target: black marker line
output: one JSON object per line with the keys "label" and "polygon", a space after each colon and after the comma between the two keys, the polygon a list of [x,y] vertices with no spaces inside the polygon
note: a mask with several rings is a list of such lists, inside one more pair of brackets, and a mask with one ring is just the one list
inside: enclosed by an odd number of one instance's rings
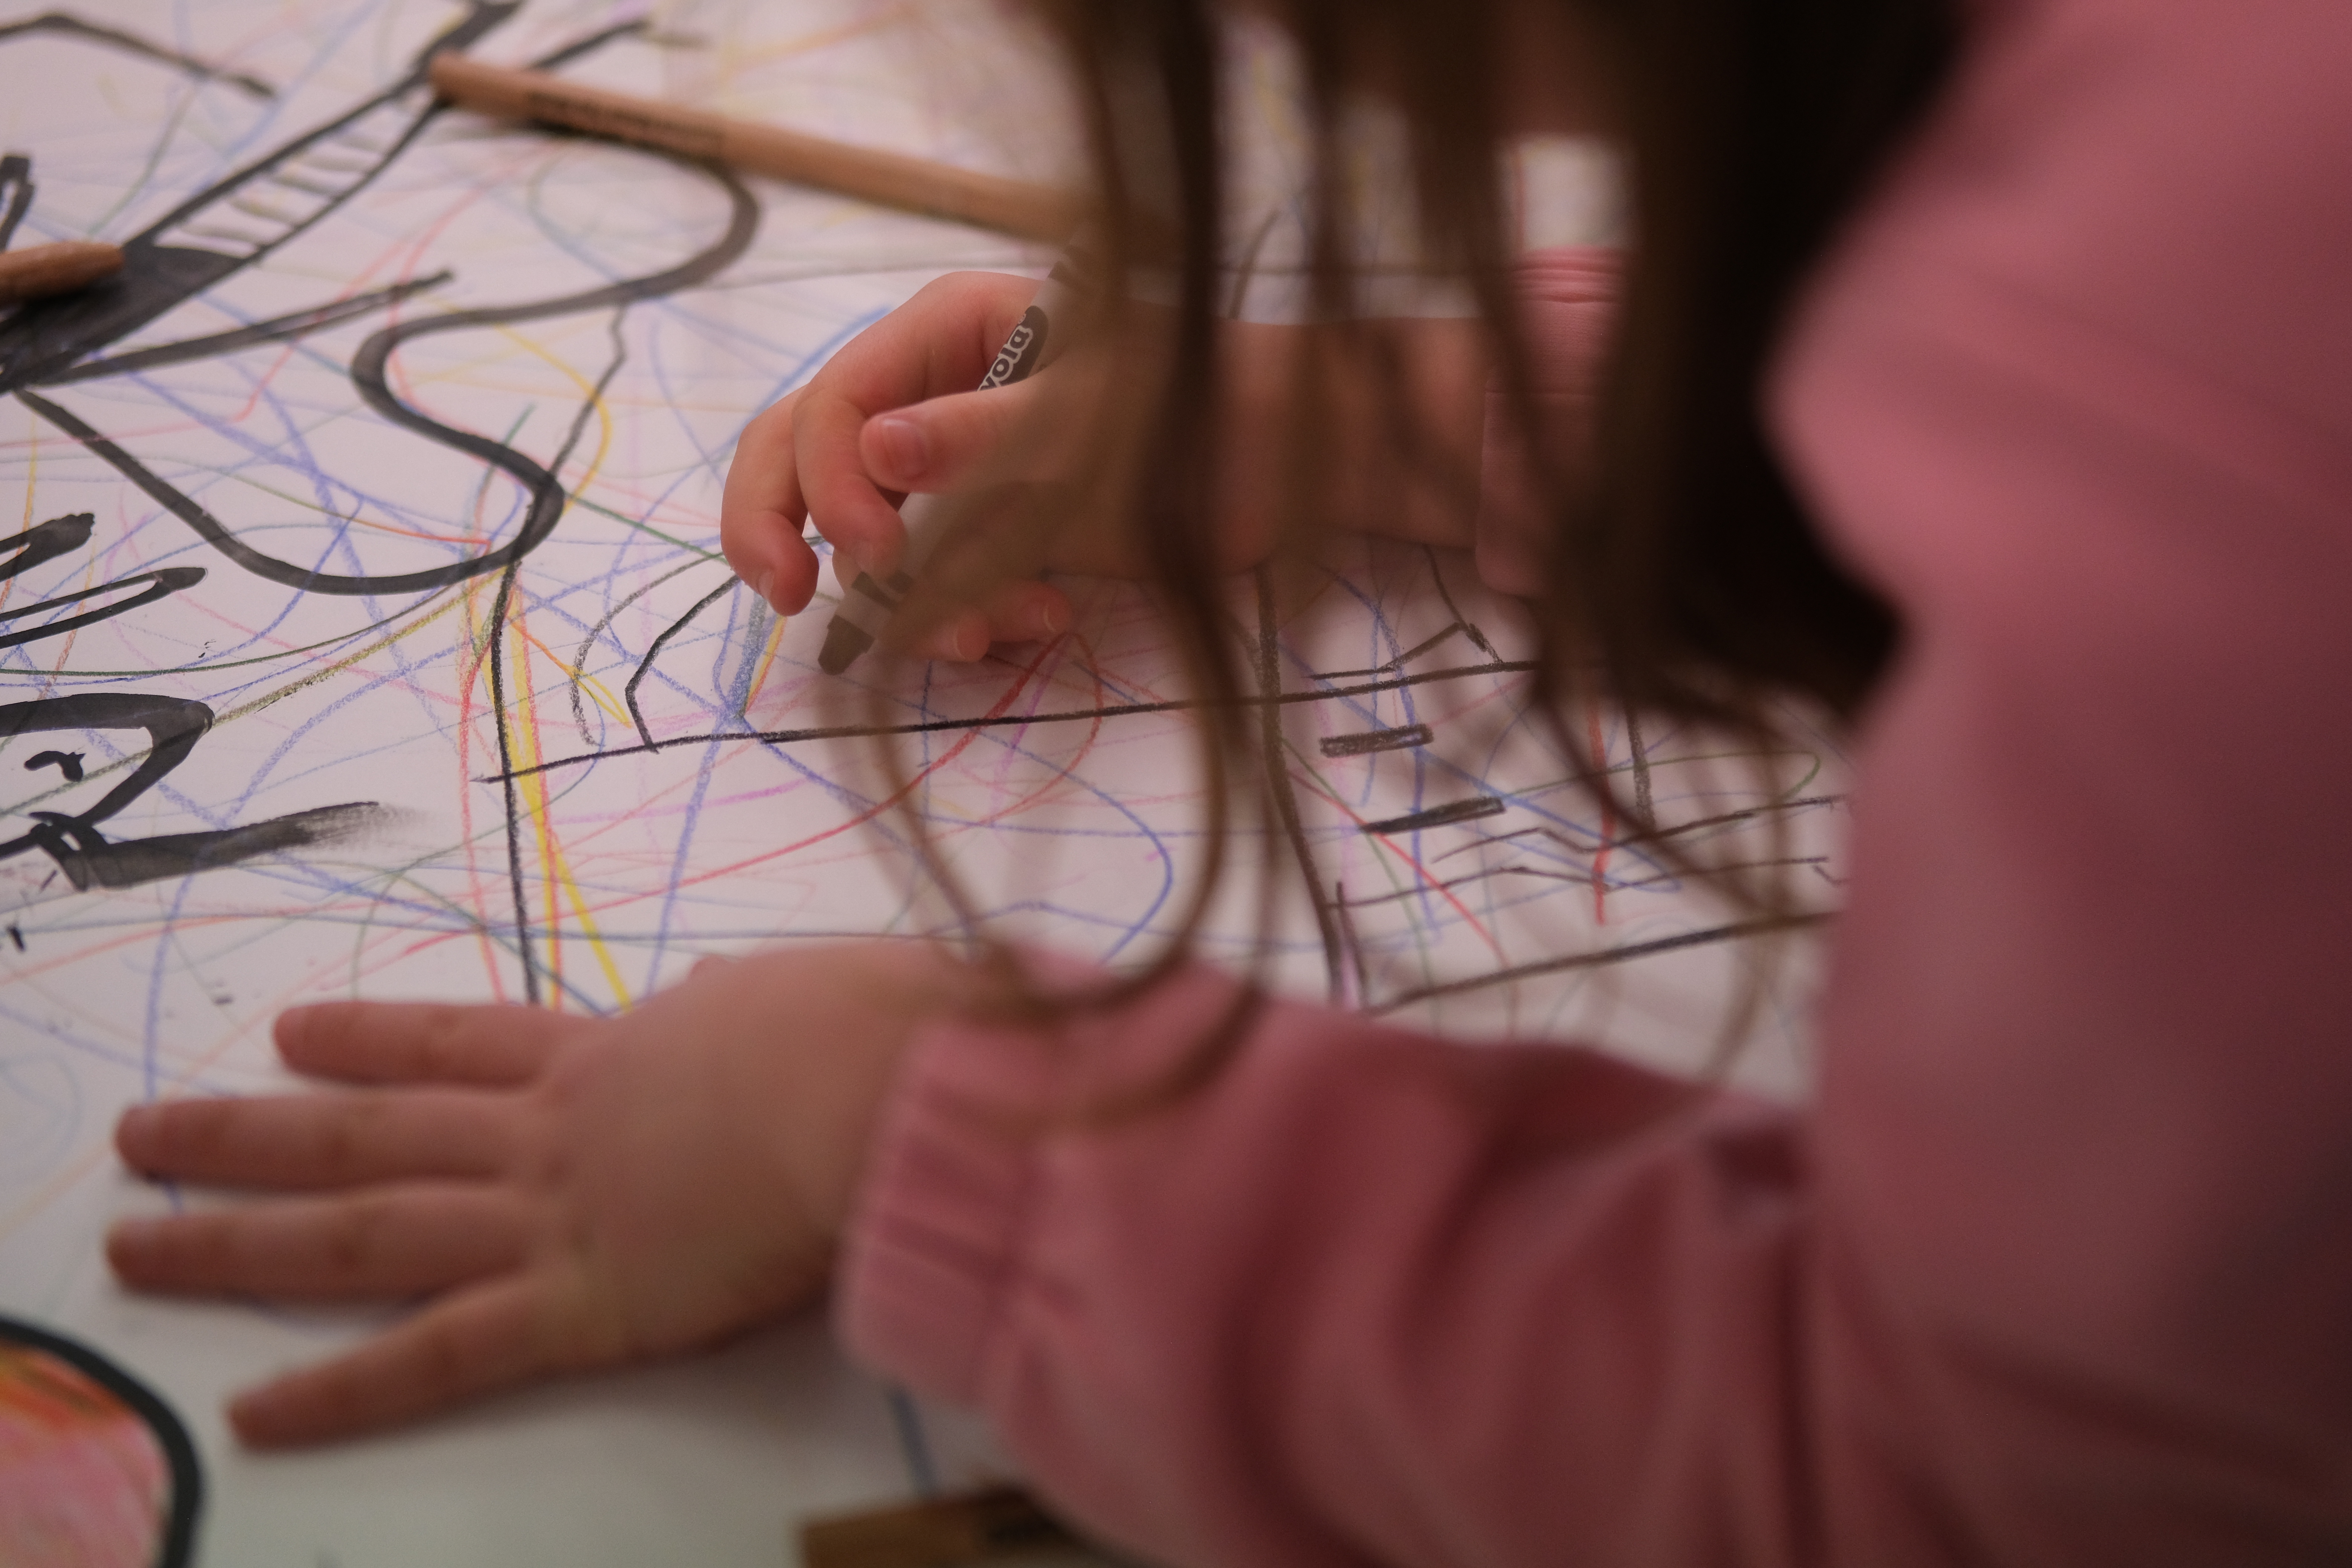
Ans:
{"label": "black marker line", "polygon": [[569,684],[570,706],[583,745],[593,746],[595,738],[591,734],[583,697],[583,672],[594,643],[610,626],[617,615],[656,588],[683,574],[711,563],[709,557],[699,556],[687,561],[638,587],[610,607],[582,639],[572,662],[572,677]]}
{"label": "black marker line", "polygon": [[378,802],[359,802],[310,809],[235,827],[48,850],[79,890],[99,888],[116,889],[223,868],[261,857],[347,841],[389,822],[394,814]]}
{"label": "black marker line", "polygon": [[53,387],[118,374],[131,374],[236,352],[268,342],[291,340],[397,302],[415,292],[450,282],[455,275],[446,268],[430,275],[226,331],[114,356],[83,360],[66,371],[45,378],[41,385]]}
{"label": "black marker line", "polygon": [[[1531,866],[1506,866],[1492,868],[1391,892],[1369,896],[1353,901],[1352,908],[1365,908],[1417,898],[1496,878],[1517,877],[1591,886],[1591,870],[1566,871]],[[1820,866],[1830,858],[1821,857],[1790,857],[1706,867],[1701,876],[1789,866]],[[1695,879],[1684,874],[1663,873],[1627,879],[1609,879],[1608,885],[1613,890],[1624,890]]]}
{"label": "black marker line", "polygon": [[1550,826],[1536,826],[1487,837],[1433,858],[1430,863],[1488,845],[1534,834],[1551,837],[1575,855],[1586,855],[1620,847],[1638,848],[1645,843],[1746,821],[1768,814],[1819,805],[1837,805],[1846,798],[1841,795],[1802,797],[1733,811],[1664,828],[1597,840],[1589,847],[1574,844]]}
{"label": "black marker line", "polygon": [[51,750],[37,753],[25,763],[26,772],[36,772],[44,766],[56,765],[68,784],[80,783],[84,776],[83,763],[86,753]]}
{"label": "black marker line", "polygon": [[1496,796],[1478,796],[1387,819],[1361,824],[1359,831],[1367,836],[1385,836],[1405,834],[1502,814],[1507,804]]}
{"label": "black marker line", "polygon": [[509,607],[520,562],[510,563],[502,574],[489,623],[488,667],[504,787],[505,830],[518,955],[522,966],[527,1002],[536,1006],[541,1000],[538,969],[530,942],[522,873],[519,777],[513,766],[512,742],[506,703],[503,653]]}
{"label": "black marker line", "polygon": [[1377,1016],[1427,1001],[1466,994],[1546,974],[1619,963],[1668,952],[1816,924],[1828,917],[1813,914],[1759,918],[1653,941],[1593,951],[1503,969],[1484,975],[1417,987],[1365,1010]]}
{"label": "black marker line", "polygon": [[651,670],[656,659],[672,637],[686,627],[700,612],[734,590],[739,582],[731,577],[701,599],[656,637],[625,687],[625,702],[631,720],[643,742],[641,750],[659,751],[661,745],[655,742],[642,715],[636,695],[638,687]]}
{"label": "black marker line", "polygon": [[1307,890],[1316,917],[1324,952],[1329,997],[1337,1004],[1344,998],[1343,945],[1333,910],[1320,880],[1310,847],[1307,842],[1287,764],[1282,721],[1280,652],[1271,581],[1263,566],[1254,574],[1257,609],[1256,670],[1260,720],[1260,745],[1268,795]]}
{"label": "black marker line", "polygon": [[1452,595],[1446,584],[1444,570],[1433,546],[1423,544],[1424,556],[1442,603],[1472,643],[1490,658],[1499,658],[1500,655],[1485,635],[1463,615]]}
{"label": "black marker line", "polygon": [[[1459,633],[1467,635],[1471,628],[1458,619],[1454,623],[1413,647],[1391,659],[1375,666],[1354,669],[1318,672],[1318,679],[1338,679],[1401,671],[1406,664]],[[1473,637],[1471,640],[1483,647],[1483,639]],[[1492,656],[1491,647],[1486,650]]]}
{"label": "black marker line", "polygon": [[[122,810],[185,760],[212,724],[214,710],[201,702],[149,693],[129,692],[85,692],[68,696],[0,705],[0,744],[26,734],[68,730],[143,730],[151,739],[149,753],[134,771],[88,810],[69,817],[46,813],[40,815],[89,830]],[[56,840],[59,829],[45,822],[45,826],[0,846],[0,858]]]}
{"label": "black marker line", "polygon": [[1622,711],[1634,787],[1634,816],[1638,826],[1647,831],[1654,823],[1652,778],[1646,750],[1637,716],[1630,709]]}
{"label": "black marker line", "polygon": [[0,622],[83,601],[141,583],[151,584],[144,592],[118,603],[26,631],[0,635],[0,649],[42,640],[102,622],[200,583],[205,574],[202,567],[171,567],[137,574],[58,597],[0,611]]}
{"label": "black marker line", "polygon": [[94,526],[94,513],[83,512],[55,518],[0,542],[0,549],[13,549],[13,555],[0,566],[0,581],[5,581],[45,562],[80,548],[89,541]]}
{"label": "black marker line", "polygon": [[225,81],[264,101],[277,98],[278,89],[260,77],[223,68],[151,42],[131,33],[87,22],[66,12],[55,11],[26,20],[0,26],[0,41],[37,32],[63,33],[166,64],[200,79]]}
{"label": "black marker line", "polygon": [[1433,732],[1429,725],[1423,723],[1402,727],[1323,737],[1318,743],[1319,752],[1327,759],[1339,759],[1364,755],[1385,751],[1415,748],[1433,743]]}
{"label": "black marker line", "polygon": [[730,226],[719,241],[681,265],[664,271],[537,303],[462,311],[400,324],[372,335],[355,355],[350,374],[363,401],[392,423],[506,473],[532,496],[526,521],[509,543],[461,563],[405,574],[356,576],[330,574],[272,557],[247,543],[196,501],[71,413],[24,387],[16,388],[19,399],[108,463],[230,560],[259,577],[306,592],[352,596],[431,591],[497,571],[530,553],[552,531],[569,500],[560,479],[535,460],[502,443],[442,424],[400,402],[386,382],[387,361],[394,349],[421,337],[488,325],[502,326],[656,298],[699,282],[735,260],[755,237],[761,214],[756,201],[736,175],[721,167],[671,157],[670,162],[709,174],[727,191],[732,204]]}
{"label": "black marker line", "polygon": [[641,17],[635,20],[621,23],[585,36],[530,62],[527,68],[541,71],[552,70],[624,37],[648,33],[650,26],[649,19]]}
{"label": "black marker line", "polygon": [[152,1390],[94,1349],[24,1321],[0,1314],[0,1341],[20,1343],[67,1363],[119,1398],[152,1432],[170,1470],[171,1492],[152,1568],[188,1568],[194,1549],[196,1524],[205,1499],[205,1484],[194,1445],[178,1416]]}
{"label": "black marker line", "polygon": [[26,154],[9,153],[0,159],[0,195],[5,195],[7,205],[0,214],[0,251],[7,247],[18,226],[29,209],[36,189],[31,178],[30,158]]}
{"label": "black marker line", "polygon": [[1133,703],[1034,714],[925,721],[887,725],[837,725],[772,731],[709,731],[673,737],[660,742],[597,750],[543,762],[514,773],[478,776],[474,783],[491,784],[629,755],[643,754],[692,743],[728,741],[754,741],[772,745],[824,741],[986,730],[993,728],[1068,722],[1098,722],[1108,719],[1200,710],[1217,706],[1288,706],[1360,696],[1444,680],[1486,675],[1527,673],[1537,667],[1528,661],[1499,661],[1494,664],[1454,668],[1324,689],[1282,692],[1275,698],[1245,697],[1227,705],[1190,699]]}

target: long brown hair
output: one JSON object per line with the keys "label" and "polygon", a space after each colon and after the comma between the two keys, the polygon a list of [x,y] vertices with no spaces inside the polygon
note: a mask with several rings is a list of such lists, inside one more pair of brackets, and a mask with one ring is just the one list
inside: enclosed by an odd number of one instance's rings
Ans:
{"label": "long brown hair", "polygon": [[[1381,356],[1385,339],[1357,323],[1354,216],[1346,154],[1349,104],[1369,84],[1394,105],[1407,130],[1424,265],[1467,284],[1483,320],[1498,384],[1529,434],[1550,531],[1539,696],[1556,714],[1582,702],[1707,721],[1770,746],[1779,706],[1791,691],[1850,718],[1885,669],[1900,633],[1894,615],[1823,550],[1761,427],[1759,384],[1799,285],[1942,81],[1957,43],[1951,0],[1278,0],[1279,19],[1297,45],[1309,135],[1309,314],[1338,356]],[[1255,742],[1244,717],[1249,684],[1220,584],[1217,521],[1220,274],[1230,247],[1218,0],[1032,0],[1072,66],[1101,194],[1100,238],[1114,273],[1139,263],[1174,264],[1176,309],[1153,355],[1159,388],[1144,411],[1128,509],[1202,708],[1214,827],[1223,827],[1235,759]],[[1498,170],[1507,135],[1497,108],[1511,6],[1557,5],[1594,49],[1627,157],[1633,241],[1623,300],[1589,441],[1541,429],[1511,276],[1513,220]],[[1624,820],[1641,825],[1596,762],[1582,781]],[[1212,890],[1200,887],[1166,961],[1177,959]],[[1315,429],[1313,377],[1302,384],[1301,429]],[[1396,449],[1418,451],[1410,419],[1397,410]],[[1476,476],[1438,476],[1473,505]],[[1298,470],[1312,471],[1318,442],[1301,438]],[[1315,529],[1302,523],[1276,549],[1297,547]],[[1770,908],[1769,891],[1748,888],[1745,901]]]}

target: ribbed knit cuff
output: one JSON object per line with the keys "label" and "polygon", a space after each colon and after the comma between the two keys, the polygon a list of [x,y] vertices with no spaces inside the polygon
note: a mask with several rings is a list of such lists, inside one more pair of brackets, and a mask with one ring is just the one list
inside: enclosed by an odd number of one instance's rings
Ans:
{"label": "ribbed knit cuff", "polygon": [[946,1022],[923,1031],[908,1050],[880,1125],[845,1245],[834,1300],[836,1333],[851,1356],[929,1396],[961,1404],[974,1404],[986,1337],[1020,1248],[1037,1145],[1020,1127],[1048,1103],[1055,1082],[1048,1046],[1034,1032]]}

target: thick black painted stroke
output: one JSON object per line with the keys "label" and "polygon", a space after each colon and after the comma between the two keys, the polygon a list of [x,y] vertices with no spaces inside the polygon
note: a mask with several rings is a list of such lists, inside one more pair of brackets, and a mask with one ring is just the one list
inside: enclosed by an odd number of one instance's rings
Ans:
{"label": "thick black painted stroke", "polygon": [[[731,200],[730,226],[717,243],[677,267],[552,300],[454,314],[390,328],[363,344],[351,374],[364,401],[397,426],[485,461],[521,483],[531,498],[523,526],[505,546],[449,566],[410,574],[346,576],[299,566],[254,550],[201,505],[89,425],[29,389],[171,363],[318,329],[420,286],[414,283],[218,335],[94,362],[89,356],[312,227],[365,186],[409,145],[445,104],[427,103],[375,164],[302,223],[247,257],[160,242],[166,233],[361,119],[424,84],[434,55],[467,47],[518,11],[520,0],[476,0],[468,15],[422,50],[406,76],[339,118],[279,147],[184,203],[125,244],[126,268],[115,279],[67,298],[32,302],[0,322],[0,392],[14,391],[33,409],[99,456],[233,561],[259,576],[306,591],[347,595],[425,592],[496,571],[526,554],[551,531],[568,500],[555,473],[500,443],[440,424],[398,402],[383,381],[386,360],[401,343],[435,332],[512,323],[655,298],[703,281],[739,258],[757,233],[758,203],[731,173],[709,164],[672,158],[719,183]],[[536,62],[542,68],[564,62],[644,26],[634,21],[602,29]]]}
{"label": "thick black painted stroke", "polygon": [[184,1425],[161,1397],[122,1368],[90,1347],[22,1320],[0,1315],[0,1340],[19,1344],[62,1361],[106,1389],[150,1429],[168,1467],[172,1481],[152,1568],[187,1568],[193,1558],[196,1524],[205,1499],[205,1484],[195,1448]]}
{"label": "thick black painted stroke", "polygon": [[412,293],[448,283],[455,275],[446,268],[436,273],[217,334],[173,342],[115,356],[87,360],[46,379],[42,384],[51,386],[150,370],[232,353],[271,341],[290,340],[394,303]]}
{"label": "thick black painted stroke", "polygon": [[150,752],[132,773],[88,810],[67,818],[45,813],[45,828],[0,844],[0,858],[55,837],[55,826],[68,821],[87,831],[121,811],[185,761],[213,722],[214,711],[203,702],[151,693],[106,691],[91,692],[0,705],[0,744],[26,734],[68,731],[142,730],[149,736]]}
{"label": "thick black painted stroke", "polygon": [[94,528],[94,513],[83,512],[57,517],[0,542],[0,549],[14,552],[4,562],[0,562],[0,582],[4,582],[47,561],[80,548],[89,539]]}
{"label": "thick black painted stroke", "polygon": [[213,723],[213,710],[202,702],[146,692],[86,692],[0,706],[0,743],[27,734],[66,731],[142,730],[149,736],[150,751],[130,775],[81,813],[32,812],[37,826],[0,845],[0,860],[37,848],[54,858],[77,889],[121,888],[223,867],[259,856],[345,838],[382,824],[390,814],[374,803],[354,803],[320,808],[232,828],[111,843],[99,826],[123,810],[186,760]]}
{"label": "thick black painted stroke", "polygon": [[385,826],[394,814],[379,803],[357,802],[315,808],[236,827],[107,843],[91,847],[52,848],[51,854],[78,889],[121,889],[227,867],[259,857],[347,841]]}
{"label": "thick black painted stroke", "polygon": [[31,178],[31,167],[29,155],[11,153],[0,157],[0,198],[5,198],[5,206],[0,206],[0,250],[5,250],[12,240],[16,228],[29,209],[36,189]]}
{"label": "thick black painted stroke", "polygon": [[268,580],[305,591],[341,595],[373,595],[431,591],[502,569],[528,554],[551,532],[570,499],[559,477],[534,459],[488,437],[442,424],[400,402],[386,384],[387,360],[399,346],[429,335],[488,326],[506,326],[600,308],[625,307],[704,282],[744,254],[756,235],[761,212],[756,199],[731,171],[719,165],[661,154],[682,167],[703,173],[727,192],[731,206],[729,227],[716,242],[677,267],[552,300],[458,312],[402,323],[375,333],[362,344],[352,363],[351,377],[366,403],[387,420],[438,444],[467,454],[515,479],[531,496],[526,521],[508,543],[464,561],[408,574],[354,575],[329,574],[278,559],[249,546],[200,504],[77,416],[25,388],[16,389],[20,399],[105,460],[238,565]]}
{"label": "thick black painted stroke", "polygon": [[404,151],[438,107],[424,106],[397,142],[335,198],[270,243],[241,256],[191,246],[164,244],[163,236],[209,207],[227,202],[244,188],[378,109],[425,84],[432,57],[443,49],[465,47],[516,13],[520,0],[476,0],[470,14],[422,49],[405,77],[331,121],[268,153],[179,205],[124,244],[124,267],[114,277],[67,295],[28,302],[0,322],[0,393],[40,384],[221,280],[261,259],[337,211]]}
{"label": "thick black painted stroke", "polygon": [[142,582],[150,584],[144,592],[83,614],[20,632],[0,634],[0,649],[52,637],[111,618],[195,584],[205,576],[205,569],[198,567],[170,567],[136,574],[58,597],[0,611],[0,622],[94,598]]}

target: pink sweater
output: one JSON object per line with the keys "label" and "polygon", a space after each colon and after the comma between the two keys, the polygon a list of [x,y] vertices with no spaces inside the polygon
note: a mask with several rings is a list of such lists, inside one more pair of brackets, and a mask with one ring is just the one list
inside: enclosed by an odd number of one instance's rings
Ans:
{"label": "pink sweater", "polygon": [[970,1110],[1039,1107],[1181,1048],[1224,984],[1207,973],[1076,1041],[943,1026],[921,1041],[895,1095],[836,1301],[853,1351],[930,1394],[985,1406],[1051,1494],[1111,1540],[1185,1564],[2254,1563],[2352,1560],[2352,6],[2331,0],[1984,0],[1964,66],[1924,137],[1815,279],[1769,390],[1774,429],[1833,543],[1902,607],[1909,641],[1862,735],[1851,901],[1836,934],[1821,1099],[1809,1112],[1701,1095],[1590,1054],[1554,1047],[1460,1047],[1303,1005],[1273,1009],[1229,1072],[1172,1111],[1108,1132],[1024,1142]]}

